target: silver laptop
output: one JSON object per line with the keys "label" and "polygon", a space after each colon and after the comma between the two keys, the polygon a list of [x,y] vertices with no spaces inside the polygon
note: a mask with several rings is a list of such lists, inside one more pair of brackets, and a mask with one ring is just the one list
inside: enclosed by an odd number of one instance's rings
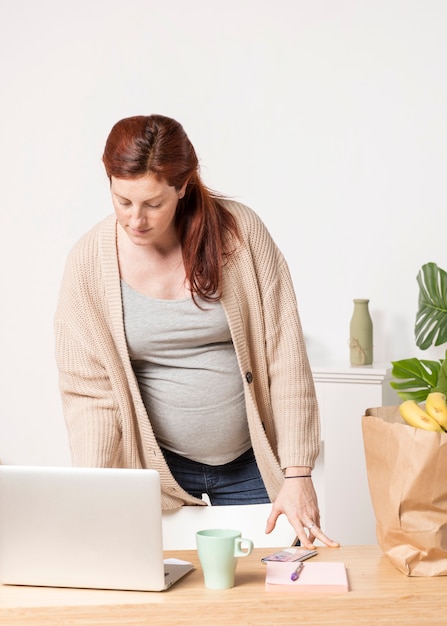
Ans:
{"label": "silver laptop", "polygon": [[193,568],[191,563],[175,560],[163,561],[163,553],[160,478],[157,471],[144,469],[113,469],[0,465],[0,582],[4,584],[62,587],[155,591],[160,591],[168,588]]}

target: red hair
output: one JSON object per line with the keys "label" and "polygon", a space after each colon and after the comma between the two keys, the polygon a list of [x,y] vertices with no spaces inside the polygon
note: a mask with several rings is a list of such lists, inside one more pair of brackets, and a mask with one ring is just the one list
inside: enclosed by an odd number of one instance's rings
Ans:
{"label": "red hair", "polygon": [[178,203],[175,220],[177,231],[181,245],[186,274],[193,296],[198,295],[210,301],[219,299],[221,294],[221,274],[225,256],[231,253],[230,242],[238,237],[237,225],[233,215],[222,205],[222,196],[207,188],[201,180],[197,155],[182,126],[176,120],[160,115],[130,117],[121,120],[114,125],[107,139],[103,156],[103,161],[108,177],[125,178],[136,178],[151,173],[179,191],[187,183],[184,197]]}

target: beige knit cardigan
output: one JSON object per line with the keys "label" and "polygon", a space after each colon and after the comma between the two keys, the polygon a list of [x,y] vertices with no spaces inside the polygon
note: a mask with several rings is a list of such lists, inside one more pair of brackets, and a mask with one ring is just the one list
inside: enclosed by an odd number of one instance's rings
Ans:
{"label": "beige knit cardigan", "polygon": [[[132,369],[125,337],[116,242],[116,218],[111,214],[80,239],[69,254],[63,276],[55,319],[56,357],[59,373],[59,383],[73,464],[79,466],[153,468],[160,472],[162,485],[162,505],[164,509],[175,509],[185,504],[198,505],[204,503],[185,492],[173,478],[158,445]],[[291,279],[286,262],[259,217],[250,209],[236,202],[226,201],[226,206],[236,217],[240,233],[240,241],[223,269],[221,302],[227,317],[244,385],[248,424],[253,448],[270,500],[275,499],[283,483],[283,469],[289,466],[313,466],[319,451],[320,431],[318,408]]]}

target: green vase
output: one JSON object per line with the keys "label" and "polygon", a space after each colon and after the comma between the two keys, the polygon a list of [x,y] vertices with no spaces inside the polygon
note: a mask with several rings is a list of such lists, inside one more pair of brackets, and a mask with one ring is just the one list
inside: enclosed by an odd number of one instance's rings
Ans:
{"label": "green vase", "polygon": [[354,366],[370,365],[373,361],[373,326],[368,305],[370,300],[366,299],[354,299],[354,309],[350,324],[350,364]]}

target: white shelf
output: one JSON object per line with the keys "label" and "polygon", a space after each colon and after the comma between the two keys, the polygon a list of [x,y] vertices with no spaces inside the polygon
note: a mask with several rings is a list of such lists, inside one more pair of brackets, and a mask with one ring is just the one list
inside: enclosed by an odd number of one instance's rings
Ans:
{"label": "white shelf", "polygon": [[390,380],[391,367],[386,364],[376,364],[365,366],[348,366],[344,364],[335,364],[332,366],[312,366],[312,372],[315,383],[320,382],[335,382],[340,381],[361,384],[382,384],[386,381]]}
{"label": "white shelf", "polygon": [[346,363],[333,363],[326,365],[314,365],[312,369],[320,410],[322,431],[322,447],[315,470],[315,482],[321,510],[323,530],[332,538],[345,545],[355,545],[376,543],[375,520],[368,487],[361,422],[367,408],[400,403],[397,394],[390,386],[391,374],[391,364],[375,363],[369,366],[351,367]]}

